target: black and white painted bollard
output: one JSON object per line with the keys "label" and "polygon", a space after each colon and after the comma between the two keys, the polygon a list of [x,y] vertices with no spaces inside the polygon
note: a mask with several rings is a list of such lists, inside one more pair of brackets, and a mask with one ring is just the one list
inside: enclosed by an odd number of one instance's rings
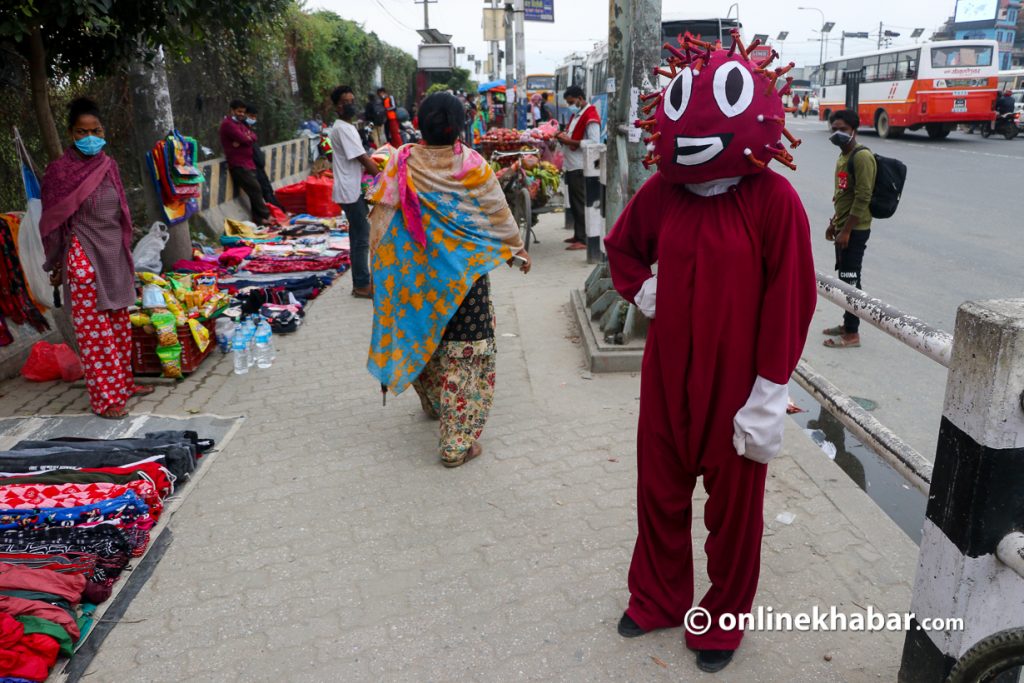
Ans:
{"label": "black and white painted bollard", "polygon": [[605,166],[606,148],[605,144],[589,144],[583,146],[584,158],[583,172],[585,187],[585,215],[587,242],[587,262],[592,265],[604,261],[603,240],[605,233],[605,219],[603,213],[604,188],[606,184]]}
{"label": "black and white painted bollard", "polygon": [[[906,637],[899,677],[900,683],[933,683],[944,681],[956,662],[974,645],[996,633],[1024,627],[1024,563],[1016,562],[1024,523],[1024,299],[967,302],[958,310],[952,356],[911,607],[914,618]],[[929,619],[963,619],[963,628],[924,631],[920,627]]]}

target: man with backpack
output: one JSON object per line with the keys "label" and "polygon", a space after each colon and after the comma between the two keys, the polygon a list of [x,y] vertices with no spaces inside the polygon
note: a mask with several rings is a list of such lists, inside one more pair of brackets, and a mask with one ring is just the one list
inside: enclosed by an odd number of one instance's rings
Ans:
{"label": "man with backpack", "polygon": [[[871,208],[878,168],[874,153],[857,143],[857,129],[859,125],[859,115],[856,111],[845,109],[831,113],[829,120],[833,132],[829,140],[841,150],[836,166],[833,201],[834,213],[825,234],[826,239],[835,243],[836,267],[840,280],[859,289],[861,285],[861,273],[863,258],[871,232],[872,213]],[[827,337],[823,344],[830,348],[855,348],[860,346],[859,318],[851,313],[845,312],[842,325],[822,330]]]}

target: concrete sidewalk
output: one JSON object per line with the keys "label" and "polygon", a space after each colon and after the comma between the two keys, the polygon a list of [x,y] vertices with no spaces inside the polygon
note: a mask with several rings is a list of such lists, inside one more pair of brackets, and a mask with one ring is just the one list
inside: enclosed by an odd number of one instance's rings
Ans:
{"label": "concrete sidewalk", "polygon": [[[378,388],[365,370],[371,306],[350,296],[347,278],[317,302],[299,333],[277,341],[279,358],[272,369],[235,378],[228,360],[217,357],[177,388],[161,387],[134,409],[164,414],[200,412],[248,416],[240,431],[194,489],[172,521],[173,543],[87,671],[88,681],[589,681],[696,680],[794,682],[895,680],[904,633],[749,633],[730,668],[714,677],[699,673],[677,630],[625,641],[614,630],[627,599],[626,575],[635,534],[635,436],[639,383],[635,375],[588,375],[567,311],[568,289],[580,286],[589,271],[580,253],[562,251],[561,215],[543,217],[531,275],[501,269],[492,280],[499,325],[498,398],[483,439],[484,457],[453,471],[438,464],[436,424],[425,419],[412,391],[381,406]],[[793,613],[835,605],[842,612],[908,610],[917,547],[791,423],[784,455],[771,465],[765,515],[767,523],[759,605]],[[0,415],[84,411],[83,390],[12,382],[0,386]],[[705,590],[702,509],[695,510],[698,594]],[[789,525],[774,520],[785,511],[796,516]]]}

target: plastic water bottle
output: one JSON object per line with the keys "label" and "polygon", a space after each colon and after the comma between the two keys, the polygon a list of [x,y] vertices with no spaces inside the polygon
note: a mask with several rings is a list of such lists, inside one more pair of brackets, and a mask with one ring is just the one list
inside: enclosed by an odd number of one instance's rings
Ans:
{"label": "plastic water bottle", "polygon": [[271,345],[271,331],[269,325],[262,321],[257,329],[255,337],[254,354],[256,363],[259,368],[264,369],[271,367],[273,361]]}
{"label": "plastic water bottle", "polygon": [[239,375],[248,373],[249,369],[249,364],[246,350],[247,346],[245,336],[239,331],[234,335],[232,345],[233,354],[234,374]]}
{"label": "plastic water bottle", "polygon": [[228,353],[232,348],[232,339],[234,335],[236,327],[234,322],[229,318],[222,317],[217,319],[215,332],[218,345],[222,353]]}

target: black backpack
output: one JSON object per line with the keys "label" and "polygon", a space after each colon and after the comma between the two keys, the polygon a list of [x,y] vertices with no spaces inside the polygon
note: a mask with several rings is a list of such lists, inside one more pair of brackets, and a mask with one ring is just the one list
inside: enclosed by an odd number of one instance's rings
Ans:
{"label": "black backpack", "polygon": [[[882,219],[889,218],[894,215],[898,207],[906,180],[907,168],[904,163],[896,159],[874,154],[877,167],[875,183],[869,209],[872,217]],[[858,147],[852,152],[847,165],[851,182],[855,184],[854,158],[859,151],[864,150],[871,151],[865,147]]]}

